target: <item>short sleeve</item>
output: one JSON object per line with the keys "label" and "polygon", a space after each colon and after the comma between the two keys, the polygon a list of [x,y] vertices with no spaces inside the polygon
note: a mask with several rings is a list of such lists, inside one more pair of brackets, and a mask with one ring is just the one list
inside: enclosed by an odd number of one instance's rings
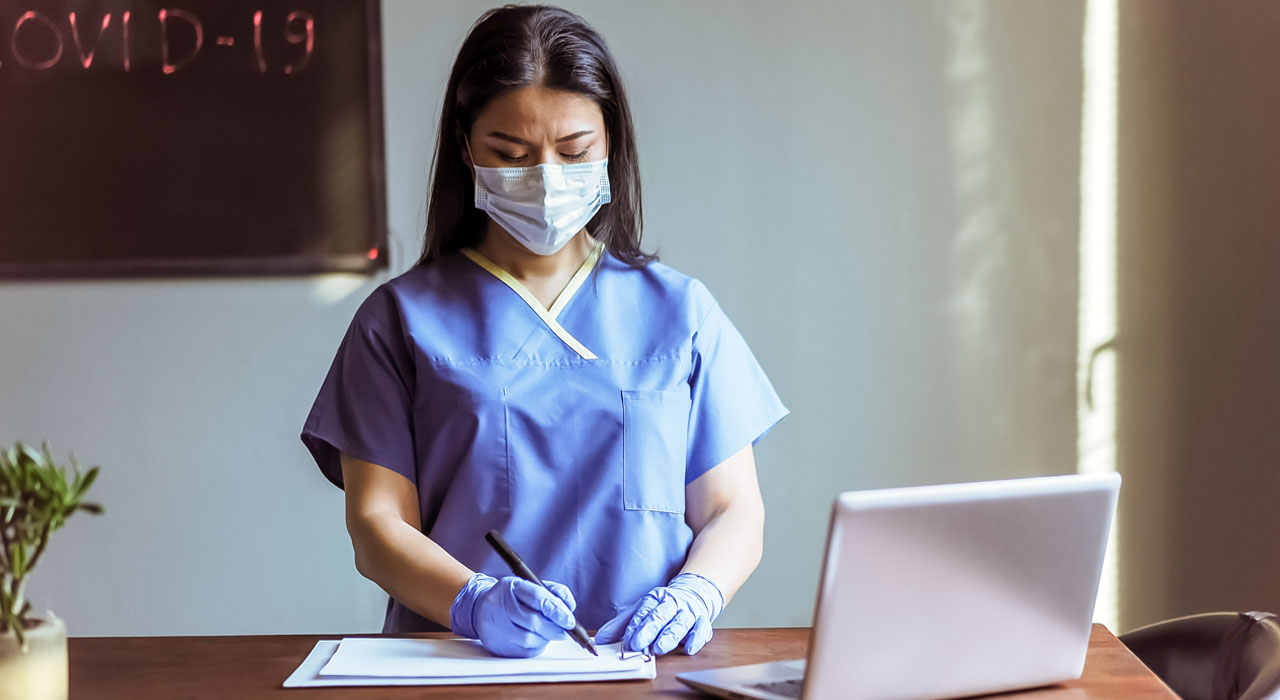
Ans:
{"label": "short sleeve", "polygon": [[780,420],[789,414],[744,339],[706,289],[698,285],[701,296],[706,299],[709,309],[693,336],[692,371],[690,377],[692,403],[689,427],[685,482],[689,483],[749,445],[754,445]]}
{"label": "short sleeve", "polygon": [[412,356],[407,347],[395,299],[384,286],[369,296],[357,311],[350,324],[304,423],[301,438],[323,474],[336,486],[343,488],[340,453],[386,467],[404,476],[416,485],[412,422],[412,401],[415,376]]}

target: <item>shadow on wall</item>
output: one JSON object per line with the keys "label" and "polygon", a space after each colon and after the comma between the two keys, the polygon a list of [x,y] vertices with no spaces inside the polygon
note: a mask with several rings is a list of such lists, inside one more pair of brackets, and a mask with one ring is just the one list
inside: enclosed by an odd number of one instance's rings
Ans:
{"label": "shadow on wall", "polygon": [[1119,513],[1125,564],[1121,572],[1121,630],[1175,616],[1215,610],[1280,610],[1280,559],[1274,556],[1280,528],[1280,200],[1280,84],[1274,70],[1280,62],[1280,4],[1239,1],[1223,3],[1120,3],[1119,206],[1119,367],[1118,462],[1126,480]]}

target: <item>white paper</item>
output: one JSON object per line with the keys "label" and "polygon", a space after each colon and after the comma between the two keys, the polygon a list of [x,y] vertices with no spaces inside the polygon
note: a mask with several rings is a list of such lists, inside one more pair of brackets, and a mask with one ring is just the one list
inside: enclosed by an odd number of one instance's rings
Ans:
{"label": "white paper", "polygon": [[[339,640],[320,640],[306,658],[284,682],[282,687],[359,686],[389,686],[510,683],[589,682],[656,678],[655,660],[637,655],[627,660],[641,662],[639,666],[629,669],[566,673],[554,673],[540,672],[474,676],[381,676],[321,674],[321,670],[332,658],[340,645]],[[619,645],[600,645],[602,656],[608,651],[616,661]],[[471,641],[460,639],[450,640],[407,640],[448,642],[452,644]],[[589,653],[577,648],[591,658]],[[491,657],[503,661],[500,657]]]}
{"label": "white paper", "polygon": [[643,655],[632,653],[623,658],[619,656],[620,644],[600,645],[597,657],[569,639],[552,640],[537,657],[513,658],[496,656],[484,648],[478,640],[368,637],[344,638],[332,658],[320,671],[320,675],[427,677],[474,677],[534,673],[592,673],[635,670],[644,664]]}

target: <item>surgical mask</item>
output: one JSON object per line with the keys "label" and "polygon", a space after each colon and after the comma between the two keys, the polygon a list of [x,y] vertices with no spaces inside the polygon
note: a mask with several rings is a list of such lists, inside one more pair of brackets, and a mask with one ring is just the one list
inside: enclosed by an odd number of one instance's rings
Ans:
{"label": "surgical mask", "polygon": [[472,156],[472,165],[475,175],[475,207],[485,211],[527,249],[538,255],[551,255],[563,248],[611,198],[606,159],[584,163],[562,164],[547,163],[526,167],[486,167],[476,165]]}

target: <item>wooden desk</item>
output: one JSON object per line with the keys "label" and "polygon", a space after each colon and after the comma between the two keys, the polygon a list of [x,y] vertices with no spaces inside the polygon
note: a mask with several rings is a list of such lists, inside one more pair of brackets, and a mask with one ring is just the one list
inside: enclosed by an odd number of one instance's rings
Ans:
{"label": "wooden desk", "polygon": [[[810,631],[806,628],[716,630],[713,640],[695,656],[673,654],[659,657],[657,680],[597,683],[355,688],[281,688],[282,681],[300,664],[318,639],[336,639],[345,635],[199,636],[177,637],[74,637],[69,639],[70,700],[128,698],[132,700],[196,698],[271,698],[287,700],[365,698],[581,698],[619,700],[633,697],[706,698],[678,682],[674,674],[680,671],[804,657]],[[1060,686],[995,696],[1000,700],[1178,700],[1176,696],[1103,626],[1094,625],[1083,678]],[[445,636],[433,633],[407,636]]]}

